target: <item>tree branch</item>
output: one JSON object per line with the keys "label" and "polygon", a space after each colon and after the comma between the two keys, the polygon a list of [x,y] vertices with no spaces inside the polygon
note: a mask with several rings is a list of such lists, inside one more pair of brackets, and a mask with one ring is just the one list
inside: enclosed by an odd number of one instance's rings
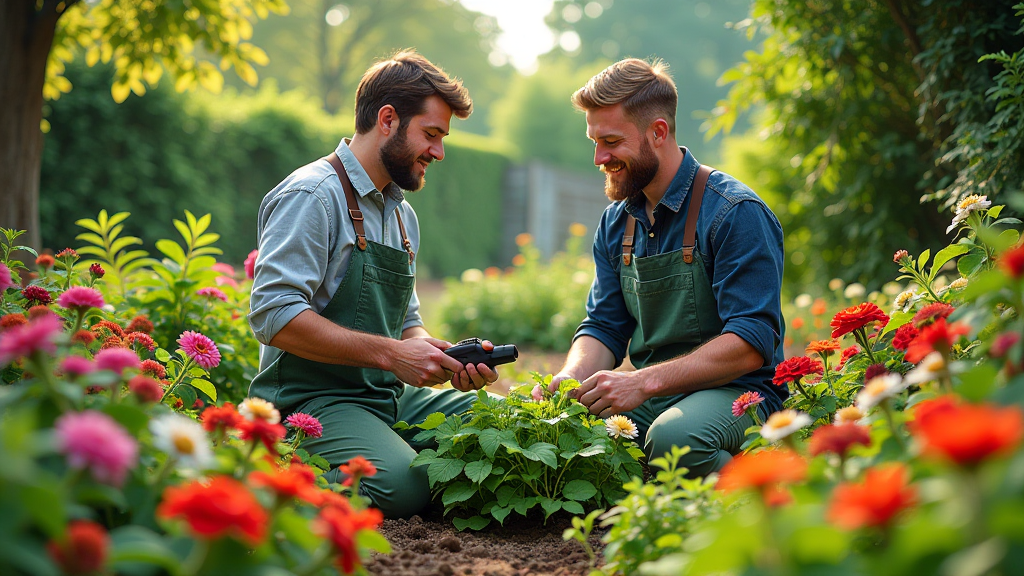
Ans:
{"label": "tree branch", "polygon": [[910,25],[899,6],[898,7],[895,0],[884,0],[893,19],[903,31],[909,43],[915,58],[922,52],[922,47],[919,39],[916,34],[915,30]]}

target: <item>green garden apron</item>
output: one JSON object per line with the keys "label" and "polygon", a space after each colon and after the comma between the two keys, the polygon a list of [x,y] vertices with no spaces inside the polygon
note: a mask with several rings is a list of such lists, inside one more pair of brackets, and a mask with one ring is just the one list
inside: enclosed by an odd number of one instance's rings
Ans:
{"label": "green garden apron", "polygon": [[[354,189],[339,158],[333,152],[327,159],[332,165],[341,181],[349,208],[348,213],[357,234],[357,245],[353,248],[343,281],[320,315],[332,322],[348,329],[399,339],[414,289],[415,281],[412,265],[414,254],[400,215],[396,212],[405,250],[396,249],[380,243],[367,241]],[[310,401],[327,396],[357,403],[384,419],[393,420],[397,413],[397,398],[405,387],[392,373],[383,370],[330,364],[307,360],[285,352],[270,366],[260,372],[252,382],[249,394],[269,400],[283,413],[288,414]]]}
{"label": "green garden apron", "polygon": [[[713,169],[702,165],[695,176],[690,203],[685,218],[683,245],[679,250],[647,257],[634,258],[633,247],[637,219],[628,215],[624,236],[620,282],[626,307],[637,323],[629,348],[630,361],[638,369],[670,360],[688,353],[721,334],[724,328],[701,252],[696,247],[696,224],[708,179]],[[746,390],[738,386],[728,385],[695,393],[652,398],[625,415],[636,421],[641,433],[639,439],[649,457],[659,457],[673,445],[691,447],[691,453],[683,457],[680,464],[689,468],[692,475],[705,475],[718,469],[738,450],[744,439],[744,430],[753,423],[749,416],[735,418],[731,413],[731,402]]]}

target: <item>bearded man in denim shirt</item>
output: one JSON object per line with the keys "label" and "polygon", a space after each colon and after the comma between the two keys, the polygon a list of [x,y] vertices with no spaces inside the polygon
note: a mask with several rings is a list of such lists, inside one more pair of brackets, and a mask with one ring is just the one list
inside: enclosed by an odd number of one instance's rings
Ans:
{"label": "bearded man in denim shirt", "polygon": [[[588,137],[596,144],[594,162],[606,175],[605,193],[613,202],[602,215],[593,246],[597,274],[587,302],[588,315],[578,329],[564,367],[553,379],[552,388],[568,377],[582,382],[573,393],[594,414],[605,418],[620,413],[636,421],[647,457],[660,457],[674,445],[692,448],[681,462],[695,476],[704,476],[721,468],[741,447],[751,416],[734,417],[731,404],[746,391],[758,392],[764,399],[758,407],[762,417],[780,408],[789,391],[771,384],[775,366],[783,359],[784,326],[780,308],[784,252],[782,228],[773,213],[753,191],[729,175],[703,166],[675,140],[676,87],[663,63],[626,58],[596,75],[571,97],[575,106],[586,113]],[[610,371],[621,364],[627,351],[637,371]]]}

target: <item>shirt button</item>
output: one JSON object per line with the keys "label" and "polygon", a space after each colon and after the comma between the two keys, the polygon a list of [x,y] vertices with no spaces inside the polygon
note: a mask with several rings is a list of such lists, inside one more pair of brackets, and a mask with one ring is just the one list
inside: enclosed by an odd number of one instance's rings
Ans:
{"label": "shirt button", "polygon": [[651,232],[650,234],[649,232],[649,237],[653,238],[655,236],[653,232]]}

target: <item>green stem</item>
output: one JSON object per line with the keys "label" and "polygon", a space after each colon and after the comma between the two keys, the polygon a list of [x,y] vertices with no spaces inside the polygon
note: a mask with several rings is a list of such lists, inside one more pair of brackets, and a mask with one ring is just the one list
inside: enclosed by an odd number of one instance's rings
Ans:
{"label": "green stem", "polygon": [[869,340],[864,327],[860,327],[854,331],[855,340],[863,347],[865,352],[868,356],[870,363],[873,364],[877,363],[872,351],[871,345],[869,344]]}
{"label": "green stem", "polygon": [[165,391],[161,399],[161,403],[170,395],[183,380],[193,362],[191,358],[187,358],[182,364],[181,368],[174,381]]}
{"label": "green stem", "polygon": [[900,433],[890,404],[890,400],[888,398],[882,401],[881,406],[885,415],[887,422],[893,438],[898,444],[904,453],[906,450],[906,445]]}
{"label": "green stem", "polygon": [[169,455],[154,475],[149,483],[152,486],[158,486],[164,482],[173,470],[173,465],[176,460],[173,456]]}
{"label": "green stem", "polygon": [[306,566],[298,568],[293,572],[297,576],[310,576],[319,572],[330,564],[333,554],[333,549],[328,545],[319,547],[314,556]]}
{"label": "green stem", "polygon": [[979,544],[985,540],[984,501],[980,478],[977,467],[971,467],[963,473],[964,497],[967,503],[967,512],[969,516],[968,528],[970,541],[975,544]]}
{"label": "green stem", "polygon": [[206,559],[209,551],[209,543],[207,540],[199,539],[185,560],[182,565],[182,574],[189,576],[198,574]]}

